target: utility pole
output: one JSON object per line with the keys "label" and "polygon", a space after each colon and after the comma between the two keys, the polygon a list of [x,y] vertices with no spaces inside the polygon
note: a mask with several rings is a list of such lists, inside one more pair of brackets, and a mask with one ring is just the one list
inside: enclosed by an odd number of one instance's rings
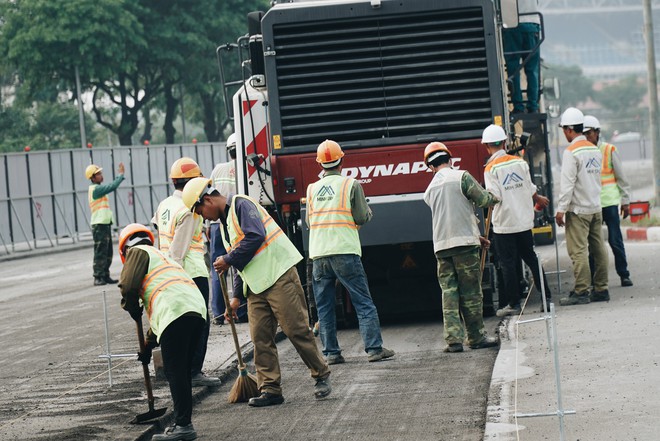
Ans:
{"label": "utility pole", "polygon": [[657,77],[655,55],[653,21],[651,4],[653,0],[643,0],[644,16],[644,34],[646,42],[646,48],[648,75],[648,87],[650,104],[649,108],[650,112],[650,129],[653,148],[653,160],[655,196],[655,205],[660,206],[660,135],[658,129],[658,106]]}
{"label": "utility pole", "polygon": [[77,98],[79,114],[80,135],[81,139],[81,147],[84,149],[87,143],[86,138],[86,134],[84,120],[84,112],[83,108],[81,87],[78,66],[75,66],[75,77],[77,94]]}

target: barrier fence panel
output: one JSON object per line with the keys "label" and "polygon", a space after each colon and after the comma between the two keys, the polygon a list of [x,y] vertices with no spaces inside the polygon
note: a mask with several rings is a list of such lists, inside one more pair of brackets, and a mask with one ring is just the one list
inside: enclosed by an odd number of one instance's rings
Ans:
{"label": "barrier fence panel", "polygon": [[125,180],[113,194],[109,195],[117,230],[131,222],[148,224],[160,201],[170,195],[173,190],[169,177],[170,168],[173,162],[183,156],[189,156],[196,160],[205,176],[209,176],[216,162],[227,162],[225,143],[183,145],[161,145],[41,151],[0,154],[0,255],[40,248],[47,248],[91,239],[90,214],[88,199],[89,180],[84,177],[84,170],[89,164],[93,163],[103,168],[104,184],[109,184],[116,178],[119,163],[123,162],[125,166]]}

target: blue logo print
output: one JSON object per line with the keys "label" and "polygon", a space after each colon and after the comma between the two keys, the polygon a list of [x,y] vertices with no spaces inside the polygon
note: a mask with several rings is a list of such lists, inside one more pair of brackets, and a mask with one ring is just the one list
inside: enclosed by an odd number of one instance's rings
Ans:
{"label": "blue logo print", "polygon": [[504,186],[523,182],[523,178],[519,175],[517,173],[513,172],[514,173],[507,174],[504,179],[502,183]]}
{"label": "blue logo print", "polygon": [[588,169],[591,168],[600,168],[601,166],[601,165],[600,161],[596,158],[592,158],[587,162],[585,167]]}
{"label": "blue logo print", "polygon": [[318,194],[316,195],[319,197],[334,196],[335,194],[334,190],[329,186],[322,186]]}

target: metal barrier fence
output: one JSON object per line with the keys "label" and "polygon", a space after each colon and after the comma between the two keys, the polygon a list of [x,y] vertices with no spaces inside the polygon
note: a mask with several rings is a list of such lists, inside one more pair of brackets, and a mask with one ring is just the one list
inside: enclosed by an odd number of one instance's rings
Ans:
{"label": "metal barrier fence", "polygon": [[88,189],[90,182],[84,177],[84,170],[91,162],[103,168],[105,177],[104,184],[111,183],[115,176],[119,162],[125,163],[125,180],[115,192],[109,195],[112,208],[115,214],[115,227],[119,228],[133,222],[148,224],[159,203],[173,191],[169,176],[170,165],[177,159],[186,155],[196,160],[205,176],[209,176],[216,163],[227,161],[225,143],[205,144],[160,145],[24,152],[0,155],[0,255],[40,248],[46,248],[91,239],[90,212],[88,201]]}

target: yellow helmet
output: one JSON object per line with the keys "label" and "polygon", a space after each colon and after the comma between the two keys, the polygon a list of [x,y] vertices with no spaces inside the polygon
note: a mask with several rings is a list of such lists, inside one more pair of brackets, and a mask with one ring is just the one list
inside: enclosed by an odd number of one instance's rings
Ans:
{"label": "yellow helmet", "polygon": [[316,161],[321,164],[325,168],[331,168],[336,166],[339,164],[339,160],[344,156],[344,152],[342,150],[340,146],[337,142],[330,140],[325,140],[318,146],[317,151],[317,157]]}
{"label": "yellow helmet", "polygon": [[192,211],[193,211],[195,207],[200,201],[204,195],[214,191],[212,184],[213,181],[204,177],[196,177],[187,182],[183,190],[182,199],[186,207]]}
{"label": "yellow helmet", "polygon": [[145,226],[137,223],[133,223],[128,225],[120,232],[118,245],[119,249],[119,253],[122,263],[124,263],[126,258],[125,254],[125,250],[127,246],[131,245],[130,241],[135,235],[140,234],[139,238],[141,239],[148,238],[153,245],[154,241],[154,236],[152,232]]}
{"label": "yellow helmet", "polygon": [[103,170],[102,169],[102,168],[94,164],[90,164],[85,170],[85,175],[86,179],[90,179],[97,173]]}
{"label": "yellow helmet", "polygon": [[188,179],[202,176],[201,170],[197,163],[191,158],[187,157],[182,157],[173,163],[170,172],[170,178],[175,179]]}

